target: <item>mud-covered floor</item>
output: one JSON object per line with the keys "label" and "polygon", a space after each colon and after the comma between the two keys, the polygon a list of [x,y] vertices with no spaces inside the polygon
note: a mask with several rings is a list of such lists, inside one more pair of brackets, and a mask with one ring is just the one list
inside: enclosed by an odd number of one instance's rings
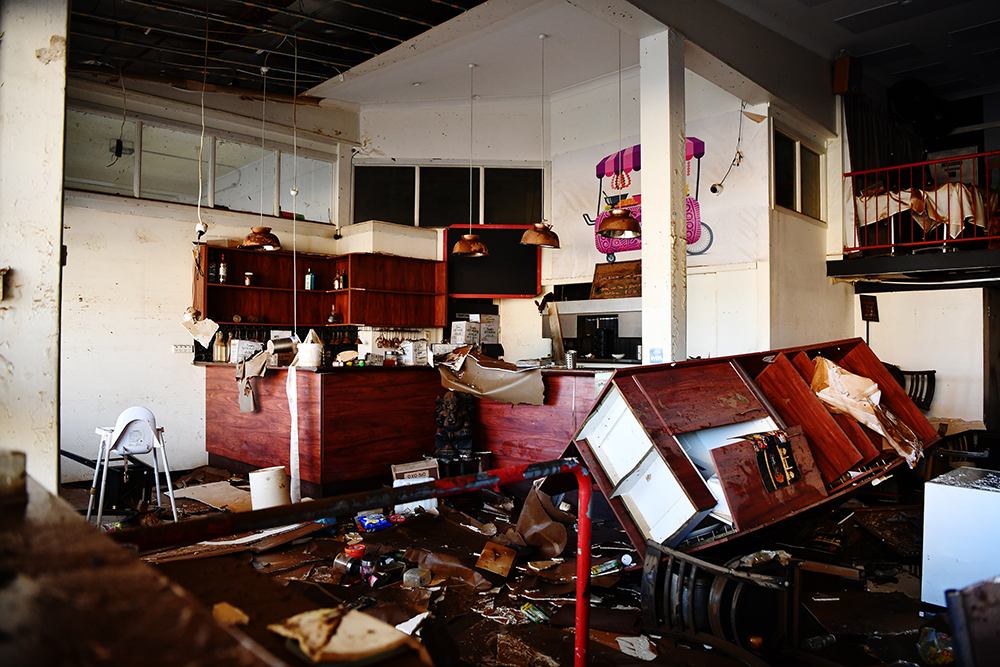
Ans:
{"label": "mud-covered floor", "polygon": [[[303,664],[282,639],[266,626],[309,609],[347,605],[398,626],[423,615],[419,635],[437,665],[496,666],[571,665],[574,658],[575,495],[556,496],[550,509],[563,505],[567,515],[531,515],[546,536],[563,536],[558,555],[524,543],[526,489],[504,489],[502,494],[481,492],[442,501],[437,511],[408,514],[403,521],[372,532],[360,532],[354,517],[301,526],[292,531],[233,545],[202,544],[144,557],[210,609],[223,601],[245,612],[250,621],[238,628],[282,661]],[[696,553],[697,557],[720,565],[756,552],[778,552],[794,559],[856,568],[858,578],[808,572],[798,582],[798,640],[822,644],[818,649],[795,649],[788,630],[794,608],[773,595],[745,594],[737,600],[722,600],[735,627],[744,628],[740,649],[711,637],[677,636],[659,628],[642,628],[641,559],[599,494],[595,494],[592,548],[594,566],[614,562],[609,573],[592,577],[589,658],[590,665],[831,665],[859,666],[923,664],[917,650],[921,627],[947,628],[945,611],[920,604],[921,486],[905,479],[855,497],[838,507],[825,508]],[[344,572],[343,550],[354,544],[364,545],[366,556],[430,569],[433,579],[424,587],[407,587],[397,581],[372,587],[356,572]],[[506,545],[515,551],[514,564],[505,577],[476,565],[487,543]],[[178,499],[178,510],[185,516],[220,511],[192,499]],[[420,664],[415,655],[396,657],[385,664]],[[695,593],[696,605],[708,606],[708,599]],[[243,489],[244,481],[235,478],[226,482]],[[753,650],[755,633],[763,646]]]}

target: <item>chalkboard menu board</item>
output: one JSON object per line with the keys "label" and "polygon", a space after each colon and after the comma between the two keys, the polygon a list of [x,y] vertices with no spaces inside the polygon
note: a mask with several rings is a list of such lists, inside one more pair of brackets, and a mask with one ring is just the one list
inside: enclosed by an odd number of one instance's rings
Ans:
{"label": "chalkboard menu board", "polygon": [[641,297],[642,293],[641,260],[624,262],[596,264],[590,299],[599,299]]}
{"label": "chalkboard menu board", "polygon": [[540,292],[541,247],[520,244],[520,240],[529,225],[472,225],[472,233],[478,234],[490,253],[483,257],[466,257],[452,255],[452,249],[463,234],[469,233],[469,224],[448,226],[445,238],[445,252],[449,296],[455,298],[535,298]]}

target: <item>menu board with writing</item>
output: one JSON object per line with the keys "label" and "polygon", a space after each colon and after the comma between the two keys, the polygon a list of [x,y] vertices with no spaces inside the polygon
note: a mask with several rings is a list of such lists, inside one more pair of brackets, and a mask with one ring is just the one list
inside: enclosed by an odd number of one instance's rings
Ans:
{"label": "menu board with writing", "polygon": [[596,264],[590,298],[597,299],[641,297],[641,259],[636,261]]}

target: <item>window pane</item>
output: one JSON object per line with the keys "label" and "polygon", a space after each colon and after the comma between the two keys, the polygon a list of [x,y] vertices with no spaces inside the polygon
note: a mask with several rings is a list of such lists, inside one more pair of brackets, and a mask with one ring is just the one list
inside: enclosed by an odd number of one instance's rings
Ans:
{"label": "window pane", "polygon": [[801,213],[817,219],[821,219],[820,184],[820,158],[819,154],[800,144],[800,176],[801,198]]}
{"label": "window pane", "polygon": [[775,131],[773,144],[774,156],[775,205],[795,210],[795,162],[796,142],[782,133]]}
{"label": "window pane", "polygon": [[216,144],[215,205],[225,207],[231,210],[273,215],[276,152],[272,150],[263,150],[258,146],[219,139]]}
{"label": "window pane", "polygon": [[[67,188],[133,196],[134,150],[136,123],[126,122],[123,128],[122,120],[67,109],[66,124],[66,140],[64,181]],[[123,144],[123,154],[116,159],[113,151],[120,134]]]}
{"label": "window pane", "polygon": [[[196,205],[198,192],[198,163],[200,135],[146,125],[142,129],[141,181],[140,197]],[[208,140],[206,136],[202,168],[202,178],[205,184],[202,189],[202,203],[207,204],[208,153]]]}
{"label": "window pane", "polygon": [[472,224],[479,224],[479,168],[470,169],[466,167],[422,167],[420,171],[420,227],[440,227],[470,222],[470,170],[472,194],[471,219]]}
{"label": "window pane", "polygon": [[532,224],[541,220],[542,214],[542,171],[538,169],[486,168],[485,175],[484,219],[487,224]]}
{"label": "window pane", "polygon": [[415,222],[414,208],[415,198],[415,167],[373,166],[359,166],[354,168],[354,209],[353,222],[361,222],[375,220],[413,226]]}
{"label": "window pane", "polygon": [[293,206],[293,199],[290,191],[294,182],[299,193],[294,201],[295,211],[309,221],[329,223],[333,221],[332,212],[333,163],[299,156],[297,162],[293,153],[281,153],[281,185],[279,189],[281,212],[291,214]]}

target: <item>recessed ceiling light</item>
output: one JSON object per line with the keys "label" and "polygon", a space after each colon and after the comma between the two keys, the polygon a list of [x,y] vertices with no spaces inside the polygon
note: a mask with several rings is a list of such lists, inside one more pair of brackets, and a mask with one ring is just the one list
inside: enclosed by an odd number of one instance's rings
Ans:
{"label": "recessed ceiling light", "polygon": [[421,82],[413,82],[410,86],[417,87],[421,85]]}

